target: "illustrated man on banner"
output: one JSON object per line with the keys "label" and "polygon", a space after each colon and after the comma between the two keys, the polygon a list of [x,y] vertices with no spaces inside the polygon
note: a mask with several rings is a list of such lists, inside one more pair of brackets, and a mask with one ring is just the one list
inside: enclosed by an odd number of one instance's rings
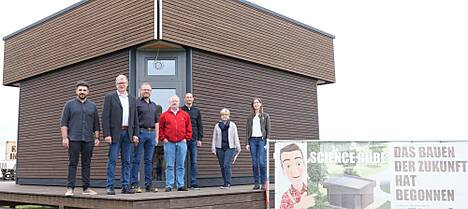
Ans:
{"label": "illustrated man on banner", "polygon": [[315,194],[308,195],[307,190],[307,186],[305,182],[306,178],[305,162],[302,151],[297,144],[290,144],[280,149],[280,158],[282,170],[283,174],[288,177],[289,181],[291,184],[290,188],[283,194],[280,207],[282,209],[306,209],[315,206]]}

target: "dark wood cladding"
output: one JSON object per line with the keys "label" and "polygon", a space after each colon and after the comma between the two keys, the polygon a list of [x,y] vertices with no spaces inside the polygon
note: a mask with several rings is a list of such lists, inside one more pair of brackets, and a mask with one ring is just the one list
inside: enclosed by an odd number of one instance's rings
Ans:
{"label": "dark wood cladding", "polygon": [[23,79],[31,77],[92,58],[96,57],[154,39],[154,29],[153,0],[115,0],[111,1],[97,0],[91,0],[80,6],[6,39],[5,44],[4,73],[4,85],[11,85]]}
{"label": "dark wood cladding", "polygon": [[[271,115],[272,131],[271,139],[281,140],[319,139],[317,99],[316,86],[317,80],[309,77],[264,66],[200,50],[193,50],[192,61],[193,91],[196,98],[196,103],[200,108],[203,114],[205,143],[199,154],[199,177],[214,177],[220,175],[219,167],[215,156],[210,151],[212,134],[215,123],[220,120],[219,111],[223,108],[230,108],[232,121],[237,124],[243,150],[233,168],[233,176],[252,176],[250,154],[245,148],[246,141],[245,130],[247,117],[250,112],[250,102],[253,97],[259,97],[264,101],[265,111]],[[270,174],[273,174],[273,164],[270,160]]]}
{"label": "dark wood cladding", "polygon": [[187,0],[163,0],[162,37],[165,40],[248,61],[312,77],[327,82],[335,82],[334,67],[333,42],[332,38],[298,25],[236,0],[219,1],[215,0],[201,0],[197,1]]}
{"label": "dark wood cladding", "polygon": [[[115,89],[114,81],[117,74],[128,74],[128,50],[121,50],[121,51],[113,53],[67,67],[22,81],[20,85],[18,153],[18,165],[17,172],[18,178],[50,179],[63,179],[67,177],[68,155],[66,150],[62,147],[59,122],[61,115],[64,103],[68,100],[75,97],[75,83],[79,80],[86,80],[90,85],[90,93],[89,97],[97,104],[99,113],[102,113],[104,95],[109,92]],[[107,156],[108,145],[103,142],[97,147],[95,147],[92,160],[92,179],[105,179],[105,171]],[[81,171],[77,171],[77,177],[80,178]]]}

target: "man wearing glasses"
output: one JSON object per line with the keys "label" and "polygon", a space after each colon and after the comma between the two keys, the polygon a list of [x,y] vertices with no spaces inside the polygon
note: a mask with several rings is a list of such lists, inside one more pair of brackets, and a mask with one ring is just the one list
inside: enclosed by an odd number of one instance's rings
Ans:
{"label": "man wearing glasses", "polygon": [[131,156],[132,148],[132,143],[138,144],[139,140],[138,135],[138,129],[139,129],[135,98],[127,93],[128,81],[126,75],[118,75],[115,80],[117,90],[109,93],[105,97],[102,117],[103,131],[105,141],[110,144],[109,147],[107,167],[107,174],[106,193],[109,195],[115,195],[114,187],[115,167],[120,151],[121,159],[121,178],[122,194],[131,194],[136,193],[130,187]]}

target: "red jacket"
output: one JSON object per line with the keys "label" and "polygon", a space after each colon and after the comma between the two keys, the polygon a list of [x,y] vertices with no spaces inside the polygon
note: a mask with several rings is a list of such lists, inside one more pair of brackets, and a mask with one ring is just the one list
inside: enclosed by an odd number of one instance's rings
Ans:
{"label": "red jacket", "polygon": [[186,139],[187,141],[192,139],[192,129],[191,122],[189,114],[184,111],[179,109],[176,115],[169,109],[163,113],[160,117],[159,122],[159,138],[161,141],[165,139],[172,142],[176,143]]}

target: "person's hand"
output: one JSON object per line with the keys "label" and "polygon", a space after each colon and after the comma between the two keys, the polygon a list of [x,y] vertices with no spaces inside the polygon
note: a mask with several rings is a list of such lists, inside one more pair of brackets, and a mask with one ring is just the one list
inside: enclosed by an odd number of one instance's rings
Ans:
{"label": "person's hand", "polygon": [[136,146],[139,142],[139,138],[137,136],[133,136],[133,142]]}
{"label": "person's hand", "polygon": [[163,142],[166,143],[169,141],[166,139],[164,139]]}
{"label": "person's hand", "polygon": [[246,145],[247,152],[248,151],[250,151],[250,145]]}
{"label": "person's hand", "polygon": [[241,151],[241,147],[240,146],[236,148],[237,153],[240,153]]}
{"label": "person's hand", "polygon": [[98,138],[97,137],[94,141],[94,145],[97,146],[99,146],[100,142]]}
{"label": "person's hand", "polygon": [[216,149],[212,149],[211,151],[216,157]]}
{"label": "person's hand", "polygon": [[307,195],[307,192],[305,192],[301,197],[300,202],[299,202],[294,205],[294,209],[306,209],[315,206],[315,196],[318,194]]}
{"label": "person's hand", "polygon": [[183,139],[182,142],[187,142],[187,140],[185,139]]}
{"label": "person's hand", "polygon": [[105,142],[109,143],[110,145],[112,142],[112,137],[110,136],[108,136],[104,138]]}
{"label": "person's hand", "polygon": [[158,137],[155,137],[154,142],[155,140],[155,146],[158,145],[159,142]]}
{"label": "person's hand", "polygon": [[197,141],[197,147],[202,147],[202,141],[198,140]]}
{"label": "person's hand", "polygon": [[69,147],[69,139],[67,138],[63,138],[62,141],[63,147],[66,149],[70,148]]}

